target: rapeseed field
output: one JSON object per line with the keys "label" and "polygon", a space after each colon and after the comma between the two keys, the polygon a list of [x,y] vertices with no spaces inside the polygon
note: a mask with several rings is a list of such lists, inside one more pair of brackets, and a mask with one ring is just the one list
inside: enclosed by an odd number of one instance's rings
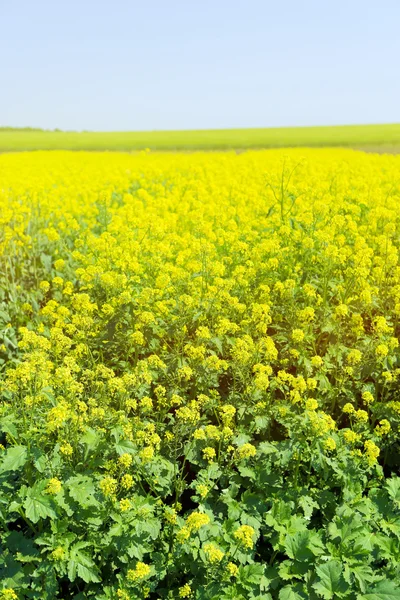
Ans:
{"label": "rapeseed field", "polygon": [[400,157],[334,149],[296,149],[229,153],[159,154],[146,151],[137,154],[44,152],[0,155],[0,544],[0,600],[136,600],[148,598],[212,600],[400,600],[400,480],[399,476],[400,368]]}

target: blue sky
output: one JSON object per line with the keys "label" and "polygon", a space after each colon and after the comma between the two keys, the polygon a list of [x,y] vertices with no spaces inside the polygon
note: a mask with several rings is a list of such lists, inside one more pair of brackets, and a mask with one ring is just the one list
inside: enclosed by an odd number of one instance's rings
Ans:
{"label": "blue sky", "polygon": [[400,0],[243,0],[144,0],[140,2],[133,0],[0,0],[0,125],[33,126],[48,128],[103,130],[133,130],[244,127],[400,122]]}

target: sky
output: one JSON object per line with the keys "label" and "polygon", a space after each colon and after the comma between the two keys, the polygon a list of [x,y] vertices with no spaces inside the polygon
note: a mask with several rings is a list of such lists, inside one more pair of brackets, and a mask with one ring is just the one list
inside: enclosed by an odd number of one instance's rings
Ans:
{"label": "sky", "polygon": [[141,0],[0,0],[0,125],[27,126],[73,130],[153,130],[389,123],[400,121],[400,0]]}

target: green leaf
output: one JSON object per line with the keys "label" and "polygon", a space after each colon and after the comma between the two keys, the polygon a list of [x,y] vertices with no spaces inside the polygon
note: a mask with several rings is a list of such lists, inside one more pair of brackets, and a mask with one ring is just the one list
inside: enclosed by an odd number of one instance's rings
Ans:
{"label": "green leaf", "polygon": [[346,565],[345,568],[344,578],[349,584],[352,580],[351,577],[353,575],[358,584],[361,591],[364,592],[366,591],[368,583],[372,583],[380,578],[374,575],[373,571],[369,565],[361,563],[362,564],[356,564],[352,566]]}
{"label": "green leaf", "polygon": [[14,438],[16,438],[18,434],[17,427],[16,429],[15,423],[17,419],[15,415],[16,414],[9,414],[5,416],[0,420],[0,431],[7,433],[8,433]]}
{"label": "green leaf", "polygon": [[24,465],[27,459],[27,448],[24,446],[13,446],[7,450],[2,462],[0,465],[0,472],[11,471],[15,471],[20,467]]}
{"label": "green leaf", "polygon": [[393,477],[389,479],[386,482],[385,486],[387,490],[389,495],[396,503],[400,501],[400,477]]}
{"label": "green leaf", "polygon": [[291,585],[288,585],[281,589],[279,593],[279,600],[304,600],[304,597],[297,593]]}
{"label": "green leaf", "polygon": [[91,506],[97,506],[98,502],[94,496],[96,489],[92,478],[84,475],[79,475],[67,479],[66,486],[70,495],[78,504],[84,508]]}
{"label": "green leaf", "polygon": [[303,561],[307,561],[313,558],[313,554],[309,547],[310,532],[306,530],[304,531],[300,531],[292,535],[286,536],[285,543],[285,549],[287,554],[290,558],[301,562]]}
{"label": "green leaf", "polygon": [[93,429],[88,427],[85,432],[78,441],[86,446],[85,454],[85,458],[87,458],[90,452],[94,451],[98,446],[101,440],[100,434]]}
{"label": "green leaf", "polygon": [[47,481],[40,481],[31,488],[28,489],[25,501],[23,505],[26,512],[26,517],[36,524],[42,517],[44,519],[48,517],[56,520],[57,515],[54,509],[55,508],[54,501],[51,497],[44,492],[47,485]]}
{"label": "green leaf", "polygon": [[93,582],[95,583],[101,581],[98,574],[98,570],[94,562],[82,549],[91,545],[86,542],[77,542],[70,550],[68,565],[68,576],[71,582],[75,581],[77,575],[87,583]]}
{"label": "green leaf", "polygon": [[46,455],[41,452],[38,448],[33,448],[32,452],[34,459],[34,465],[37,470],[41,473],[43,473],[46,467],[47,462]]}
{"label": "green leaf", "polygon": [[310,519],[312,515],[314,509],[318,509],[319,507],[318,503],[313,500],[310,496],[301,496],[299,500],[299,504],[302,509],[304,513],[304,517],[307,519]]}
{"label": "green leaf", "polygon": [[260,586],[264,573],[265,569],[264,565],[260,564],[251,564],[240,567],[237,579],[245,589],[251,589],[255,585]]}
{"label": "green leaf", "polygon": [[321,595],[324,599],[329,600],[337,597],[348,589],[348,586],[342,576],[342,566],[340,562],[335,560],[331,560],[325,564],[323,564],[316,568],[316,572],[320,580],[320,581],[314,584],[313,587],[317,593]]}
{"label": "green leaf", "polygon": [[258,447],[258,449],[259,453],[267,455],[276,453],[278,452],[278,448],[273,444],[269,442],[261,442]]}
{"label": "green leaf", "polygon": [[129,440],[119,440],[115,445],[115,449],[118,455],[121,455],[125,453],[136,454],[137,452],[137,447]]}
{"label": "green leaf", "polygon": [[357,600],[400,600],[400,586],[393,581],[383,580],[372,588],[370,588],[366,593],[357,596]]}

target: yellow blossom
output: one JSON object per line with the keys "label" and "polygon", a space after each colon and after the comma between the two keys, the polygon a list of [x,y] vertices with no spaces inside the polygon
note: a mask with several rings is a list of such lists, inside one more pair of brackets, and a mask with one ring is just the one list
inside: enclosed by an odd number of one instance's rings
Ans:
{"label": "yellow blossom", "polygon": [[256,454],[256,449],[253,445],[249,443],[245,443],[237,449],[237,452],[239,459],[244,459],[254,457]]}
{"label": "yellow blossom", "polygon": [[329,451],[332,451],[336,449],[336,444],[335,440],[331,437],[328,437],[324,442],[324,448]]}
{"label": "yellow blossom", "polygon": [[135,582],[143,580],[149,577],[151,572],[151,568],[149,565],[139,561],[136,565],[134,569],[129,569],[127,573],[127,579],[131,582]]}
{"label": "yellow blossom", "polygon": [[207,447],[202,450],[202,451],[204,459],[208,461],[209,463],[213,462],[216,457],[216,452],[214,448],[210,447]]}
{"label": "yellow blossom", "polygon": [[380,453],[380,449],[370,440],[368,440],[364,442],[364,449],[368,464],[371,466],[375,464]]}
{"label": "yellow blossom", "polygon": [[382,419],[379,423],[375,428],[375,433],[379,436],[381,437],[386,435],[390,432],[391,428],[390,422],[386,419]]}
{"label": "yellow blossom", "polygon": [[224,552],[221,551],[215,544],[211,543],[206,543],[203,548],[205,555],[210,563],[215,564],[221,562],[224,556]]}
{"label": "yellow blossom", "polygon": [[179,588],[179,597],[182,598],[188,598],[191,596],[192,592],[192,590],[189,584],[186,583],[186,584]]}
{"label": "yellow blossom", "polygon": [[245,525],[241,525],[234,533],[234,538],[240,542],[246,549],[250,549],[254,547],[254,542],[255,530],[251,526]]}
{"label": "yellow blossom", "polygon": [[62,487],[62,483],[59,479],[55,478],[51,478],[53,479],[50,479],[46,488],[46,492],[49,494],[53,495],[57,494],[61,491]]}
{"label": "yellow blossom", "polygon": [[229,562],[226,567],[228,573],[230,577],[236,577],[239,571],[239,570],[238,566],[231,562]]}
{"label": "yellow blossom", "polygon": [[125,512],[129,510],[131,508],[131,504],[130,500],[125,498],[120,500],[119,504],[121,512]]}

